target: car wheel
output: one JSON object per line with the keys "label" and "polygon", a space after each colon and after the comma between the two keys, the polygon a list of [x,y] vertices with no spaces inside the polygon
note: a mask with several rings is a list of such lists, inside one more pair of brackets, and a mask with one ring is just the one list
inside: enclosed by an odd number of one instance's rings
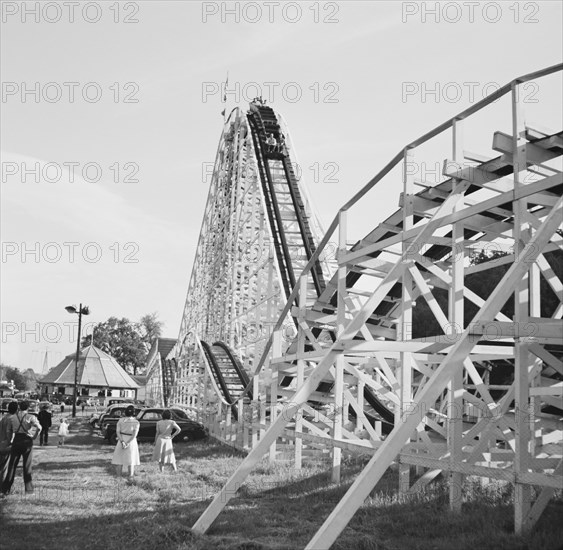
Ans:
{"label": "car wheel", "polygon": [[109,436],[109,443],[112,445],[116,445],[118,440],[117,441],[117,436],[115,432]]}
{"label": "car wheel", "polygon": [[183,442],[187,442],[191,439],[188,433],[186,432],[181,432],[177,437],[178,441]]}

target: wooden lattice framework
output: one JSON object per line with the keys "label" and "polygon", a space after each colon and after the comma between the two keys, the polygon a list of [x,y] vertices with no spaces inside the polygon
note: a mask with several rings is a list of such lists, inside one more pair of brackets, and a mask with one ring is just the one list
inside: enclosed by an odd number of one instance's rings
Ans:
{"label": "wooden lattice framework", "polygon": [[[245,369],[251,373],[263,351],[287,299],[273,245],[273,231],[267,214],[266,201],[258,168],[259,161],[252,138],[246,113],[236,107],[226,120],[219,143],[178,339],[174,352],[178,365],[171,402],[181,403],[193,409],[217,437],[221,437],[226,422],[230,426],[232,410],[214,379],[201,342],[223,342],[235,353]],[[307,262],[294,213],[290,207],[280,206],[294,265],[301,265],[300,272]],[[319,222],[310,204],[306,189],[301,187],[302,207],[317,243],[322,233]],[[237,400],[241,418],[249,414],[241,409],[245,406],[258,410],[245,396],[253,391],[251,387]],[[286,313],[283,321],[287,334],[293,335],[296,330],[290,315]],[[282,122],[287,137],[286,150],[292,156],[293,146],[286,125]],[[280,171],[275,161],[271,166],[274,187]],[[329,275],[329,260],[323,263]],[[291,339],[286,337],[286,348]],[[296,183],[302,184],[299,175]],[[258,440],[255,432],[252,441]]]}
{"label": "wooden lattice framework", "polygon": [[[462,481],[467,475],[504,480],[514,484],[515,531],[519,534],[532,528],[556,489],[562,489],[563,331],[563,286],[549,258],[561,254],[562,172],[558,163],[563,151],[563,133],[540,130],[525,122],[518,89],[525,83],[562,70],[559,65],[517,79],[408,145],[338,213],[278,317],[274,331],[252,363],[255,414],[232,424],[228,408],[223,419],[215,416],[216,435],[251,451],[192,528],[204,534],[256,465],[268,451],[273,460],[280,437],[293,440],[296,468],[306,447],[331,449],[333,480],[339,480],[341,452],[373,452],[372,458],[306,548],[329,548],[393,461],[399,463],[401,492],[418,491],[442,472],[449,476],[451,509],[460,510]],[[403,166],[401,209],[354,246],[348,247],[348,211],[397,166]],[[510,99],[512,126],[510,134],[496,132],[492,142],[498,158],[470,158],[462,148],[463,121],[506,95]],[[416,180],[409,168],[418,148],[445,131],[451,132],[451,158],[444,163],[444,180],[436,184]],[[339,235],[338,271],[312,308],[306,301],[309,270],[335,234]],[[369,387],[395,416],[394,428],[385,438],[380,421],[368,422],[364,388]],[[417,316],[416,300],[426,303],[441,330],[418,338],[409,330]],[[470,250],[487,243],[500,243],[512,253],[482,264],[469,266]],[[480,296],[468,285],[473,274],[491,274],[501,266],[504,270],[487,296]],[[298,334],[290,346],[284,341],[283,328],[289,314],[297,320]],[[513,377],[505,384],[490,384],[489,375],[509,364]],[[555,297],[555,305],[548,312],[544,306],[546,292]],[[465,313],[470,304],[477,312],[469,322]],[[513,318],[506,315],[506,302],[513,301]],[[293,376],[292,385],[282,388],[279,382]],[[365,284],[360,289],[354,282],[361,277]]]}

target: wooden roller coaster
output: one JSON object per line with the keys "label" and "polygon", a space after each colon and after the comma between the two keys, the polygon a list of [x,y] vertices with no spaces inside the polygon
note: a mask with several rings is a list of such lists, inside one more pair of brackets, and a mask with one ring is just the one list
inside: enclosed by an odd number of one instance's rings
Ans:
{"label": "wooden roller coaster", "polygon": [[[177,364],[171,398],[193,409],[215,437],[249,453],[192,528],[204,534],[265,454],[273,461],[291,451],[297,469],[309,453],[329,457],[333,481],[339,481],[342,453],[370,453],[371,459],[306,548],[329,548],[392,463],[398,464],[400,492],[418,492],[440,475],[448,477],[451,509],[461,510],[463,479],[470,475],[513,483],[515,532],[531,530],[556,490],[563,489],[563,333],[562,173],[563,132],[533,125],[524,119],[521,87],[528,82],[560,76],[561,64],[516,79],[406,146],[340,210],[324,236],[295,167],[293,146],[283,119],[271,109],[255,101],[248,112],[232,111],[221,138],[175,355]],[[401,178],[400,208],[361,239],[349,241],[350,212],[377,194],[377,184],[387,177]],[[463,146],[463,129],[473,118],[506,105],[511,128],[493,133],[493,157],[469,152]],[[441,143],[449,136],[452,151],[443,155],[440,181],[426,181],[417,170],[417,154],[435,139]],[[337,255],[333,254],[331,238],[337,240]]]}

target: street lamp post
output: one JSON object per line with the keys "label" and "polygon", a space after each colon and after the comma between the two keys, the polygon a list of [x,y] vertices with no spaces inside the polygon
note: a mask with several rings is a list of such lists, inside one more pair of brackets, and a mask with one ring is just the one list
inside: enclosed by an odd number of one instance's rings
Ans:
{"label": "street lamp post", "polygon": [[77,387],[78,387],[78,365],[80,350],[81,328],[81,318],[83,314],[87,316],[90,312],[88,306],[83,307],[81,303],[77,310],[76,306],[69,306],[65,307],[66,311],[73,314],[78,314],[78,325],[77,346],[75,360],[74,387],[73,396],[72,413],[72,417],[75,418],[76,416]]}

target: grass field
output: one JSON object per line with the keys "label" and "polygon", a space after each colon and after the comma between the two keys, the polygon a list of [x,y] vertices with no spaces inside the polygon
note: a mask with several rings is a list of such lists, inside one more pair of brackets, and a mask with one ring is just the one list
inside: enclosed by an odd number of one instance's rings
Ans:
{"label": "grass field", "polygon": [[[47,447],[34,447],[34,494],[25,496],[20,470],[14,487],[16,493],[1,501],[0,547],[4,550],[27,549],[85,550],[102,548],[123,550],[292,549],[303,548],[347,489],[362,466],[362,460],[348,461],[345,465],[342,485],[331,484],[325,467],[310,465],[297,472],[288,465],[264,463],[258,467],[205,536],[193,536],[189,529],[242,459],[242,455],[212,440],[175,445],[179,473],[161,472],[150,460],[152,445],[140,443],[141,463],[133,480],[116,477],[110,465],[113,448],[96,435],[81,418],[71,422],[71,436],[64,447],[57,448],[55,435]],[[511,487],[500,485],[483,486],[478,482],[467,481],[462,514],[449,513],[445,485],[438,483],[425,493],[401,500],[396,496],[397,476],[390,470],[335,544],[333,549],[438,550],[462,549],[479,550],[555,550],[563,544],[563,501],[559,498],[551,503],[529,538],[520,538],[512,535]]]}

